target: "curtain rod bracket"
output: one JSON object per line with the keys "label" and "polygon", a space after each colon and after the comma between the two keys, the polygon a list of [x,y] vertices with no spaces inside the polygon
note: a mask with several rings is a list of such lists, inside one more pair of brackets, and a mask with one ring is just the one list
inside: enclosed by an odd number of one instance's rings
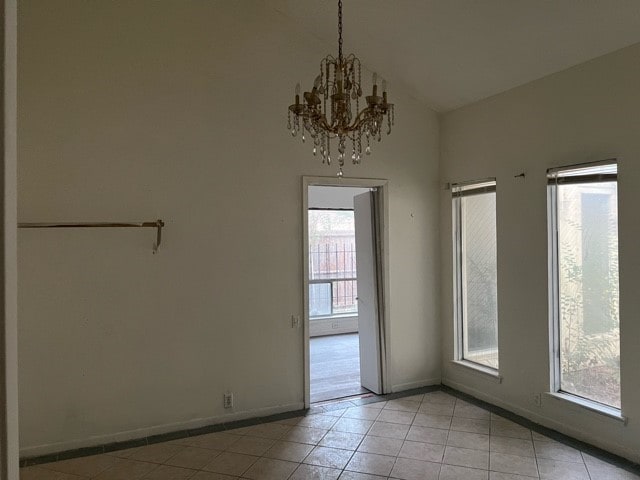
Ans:
{"label": "curtain rod bracket", "polygon": [[158,253],[158,250],[161,243],[162,237],[162,228],[163,228],[165,224],[164,223],[161,219],[156,220],[156,225],[157,233],[156,242],[154,243],[152,253],[154,254]]}

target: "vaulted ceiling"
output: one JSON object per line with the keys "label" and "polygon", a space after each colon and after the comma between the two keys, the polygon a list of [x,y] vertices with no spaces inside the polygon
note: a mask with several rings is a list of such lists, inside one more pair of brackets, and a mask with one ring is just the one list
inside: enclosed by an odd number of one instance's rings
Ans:
{"label": "vaulted ceiling", "polygon": [[[389,80],[392,93],[394,83],[400,83],[414,96],[435,110],[442,112],[452,110],[633,44],[640,42],[640,0],[344,0],[344,51],[356,54],[369,69],[376,71]],[[291,19],[296,26],[313,36],[333,54],[337,48],[337,0],[265,0],[269,5]]]}

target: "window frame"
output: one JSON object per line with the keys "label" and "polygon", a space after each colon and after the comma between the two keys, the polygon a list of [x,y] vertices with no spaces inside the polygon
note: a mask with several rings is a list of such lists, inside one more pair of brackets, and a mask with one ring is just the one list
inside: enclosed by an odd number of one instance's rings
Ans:
{"label": "window frame", "polygon": [[[464,295],[463,254],[462,241],[463,237],[462,216],[462,197],[491,193],[497,194],[497,182],[495,177],[483,179],[456,183],[451,184],[452,200],[452,218],[453,226],[452,230],[453,242],[453,297],[454,329],[454,362],[497,378],[501,380],[499,373],[500,362],[499,357],[500,352],[499,341],[497,350],[498,360],[498,369],[472,360],[467,357],[468,332],[464,327]],[[496,324],[499,318],[496,311]],[[496,237],[497,235],[497,217],[496,219]]]}
{"label": "window frame", "polygon": [[[549,395],[581,406],[585,408],[626,422],[626,418],[622,414],[622,404],[619,408],[562,389],[560,320],[560,289],[558,192],[556,187],[569,184],[582,185],[589,183],[608,182],[618,182],[618,176],[617,172],[618,162],[616,157],[604,160],[574,164],[547,169],[547,212],[548,234],[549,314],[549,342],[550,390]],[[604,173],[582,174],[559,177],[564,172],[608,165],[615,166],[616,173]]]}
{"label": "window frame", "polygon": [[[355,304],[355,311],[341,312],[335,312],[333,303],[334,297],[334,284],[338,282],[356,282],[357,289],[357,271],[355,277],[334,277],[319,279],[307,278],[309,294],[309,303],[311,303],[310,296],[311,285],[329,284],[330,299],[331,305],[331,313],[327,315],[313,315],[309,314],[310,321],[321,320],[327,320],[354,317],[358,317],[358,303]],[[325,207],[309,207],[307,210],[307,217],[309,217],[309,212],[313,211],[328,212],[350,212],[355,216],[355,208]],[[307,264],[309,264],[311,251],[310,253],[311,245],[307,250]],[[311,275],[311,269],[309,266],[309,275]],[[355,237],[354,239],[354,247],[355,245]]]}

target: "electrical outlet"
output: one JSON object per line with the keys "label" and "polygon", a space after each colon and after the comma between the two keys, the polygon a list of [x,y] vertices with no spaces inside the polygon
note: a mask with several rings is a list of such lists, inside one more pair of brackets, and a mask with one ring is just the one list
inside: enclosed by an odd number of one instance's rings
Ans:
{"label": "electrical outlet", "polygon": [[535,405],[540,407],[542,404],[542,398],[540,393],[536,393],[533,397],[534,403]]}
{"label": "electrical outlet", "polygon": [[229,392],[228,392],[224,394],[223,403],[225,409],[234,407],[233,406],[233,393]]}

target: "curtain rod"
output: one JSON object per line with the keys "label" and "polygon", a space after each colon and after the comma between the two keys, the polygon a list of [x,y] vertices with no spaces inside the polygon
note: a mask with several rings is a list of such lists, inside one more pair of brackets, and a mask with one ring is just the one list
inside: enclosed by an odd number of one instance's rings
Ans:
{"label": "curtain rod", "polygon": [[162,229],[165,225],[164,221],[159,219],[151,222],[56,222],[18,223],[18,228],[110,228],[157,228],[157,235],[156,242],[153,246],[153,253],[156,254],[161,243]]}

